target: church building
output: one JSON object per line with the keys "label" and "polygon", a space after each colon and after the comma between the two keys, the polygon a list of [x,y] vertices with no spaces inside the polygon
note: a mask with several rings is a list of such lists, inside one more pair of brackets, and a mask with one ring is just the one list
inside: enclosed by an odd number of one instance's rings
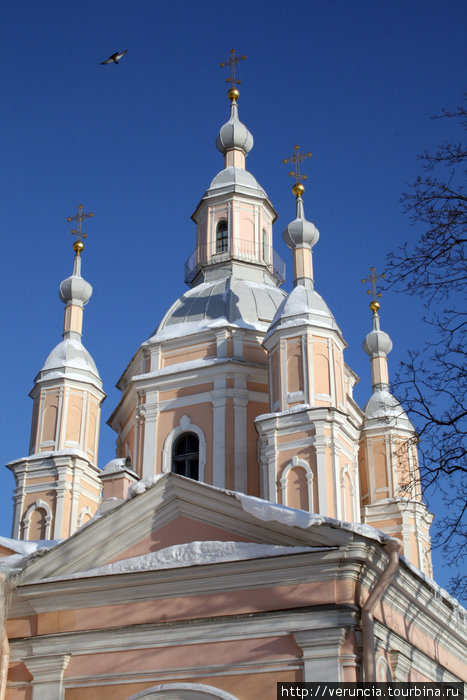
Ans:
{"label": "church building", "polygon": [[300,164],[307,155],[293,148],[296,217],[281,234],[291,252],[293,287],[284,291],[285,265],[273,249],[273,227],[277,214],[264,189],[245,166],[254,138],[239,118],[239,93],[233,73],[229,93],[230,112],[215,141],[224,161],[193,213],[196,246],[183,267],[187,290],[170,306],[153,334],[143,341],[118,380],[121,396],[108,421],[117,436],[117,455],[102,467],[98,454],[101,407],[105,395],[98,369],[82,341],[83,312],[93,290],[84,277],[82,222],[91,215],[78,208],[72,274],[60,284],[59,295],[65,306],[63,338],[51,351],[34,381],[29,454],[6,465],[15,476],[12,538],[0,538],[1,645],[0,700],[187,700],[276,698],[276,683],[308,681],[467,681],[464,609],[432,580],[429,527],[432,519],[420,491],[416,433],[407,415],[389,389],[388,358],[393,343],[381,326],[374,268],[370,274],[372,320],[362,346],[370,360],[372,393],[362,410],[351,395],[358,378],[344,360],[346,344],[337,321],[319,291],[319,269],[313,270],[313,251],[320,233],[305,215]]}

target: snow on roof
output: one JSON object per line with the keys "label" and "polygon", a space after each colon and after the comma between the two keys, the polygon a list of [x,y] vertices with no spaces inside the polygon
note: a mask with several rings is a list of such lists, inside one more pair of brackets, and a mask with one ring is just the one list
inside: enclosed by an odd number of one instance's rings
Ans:
{"label": "snow on roof", "polygon": [[51,451],[47,451],[31,454],[25,457],[10,461],[7,466],[12,465],[25,460],[31,461],[38,460],[46,459],[51,457],[68,456],[73,455],[85,459],[89,461],[88,455],[83,451],[78,449],[72,448],[65,449]]}
{"label": "snow on roof", "polygon": [[10,574],[18,572],[23,568],[26,561],[31,555],[39,552],[48,550],[58,544],[62,540],[48,540],[26,541],[9,538],[0,536],[0,546],[13,550],[16,554],[7,555],[0,558],[0,572]]}
{"label": "snow on roof", "polygon": [[361,523],[341,521],[333,518],[269,502],[259,498],[243,494],[244,493],[234,492],[235,497],[240,501],[244,510],[254,516],[261,520],[268,521],[272,520],[287,525],[307,529],[314,525],[321,525],[326,524],[332,527],[346,530],[381,543],[390,541],[395,539],[376,529],[371,526]]}
{"label": "snow on roof", "polygon": [[[327,551],[330,547],[311,547],[267,545],[247,542],[223,541],[195,541],[187,543],[174,545],[154,552],[122,560],[76,573],[65,577],[72,579],[108,575],[177,568],[252,559],[273,557],[308,552]],[[58,580],[64,577],[56,576],[46,580]]]}
{"label": "snow on roof", "polygon": [[262,420],[268,418],[272,418],[284,415],[294,414],[295,413],[299,413],[312,408],[311,404],[298,404],[300,405],[293,406],[283,411],[278,412],[274,412],[262,414],[256,417],[255,420]]}
{"label": "snow on roof", "polygon": [[420,578],[433,590],[436,597],[444,599],[452,606],[460,620],[465,622],[467,619],[467,610],[460,604],[458,600],[451,595],[431,578],[429,577],[412,563],[404,556],[400,554],[400,559],[406,567]]}

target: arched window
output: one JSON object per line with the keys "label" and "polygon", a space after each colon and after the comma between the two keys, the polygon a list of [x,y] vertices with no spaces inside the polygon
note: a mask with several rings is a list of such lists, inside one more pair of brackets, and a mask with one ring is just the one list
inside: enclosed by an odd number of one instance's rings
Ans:
{"label": "arched window", "polygon": [[216,253],[228,252],[228,225],[226,220],[222,220],[217,224],[216,235]]}
{"label": "arched window", "polygon": [[199,440],[196,434],[189,432],[184,432],[174,442],[172,454],[172,468],[173,472],[193,479],[198,480],[199,476]]}

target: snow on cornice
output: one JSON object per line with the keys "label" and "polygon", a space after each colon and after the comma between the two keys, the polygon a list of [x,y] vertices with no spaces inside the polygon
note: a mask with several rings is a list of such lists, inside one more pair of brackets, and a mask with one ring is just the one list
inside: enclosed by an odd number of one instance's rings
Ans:
{"label": "snow on cornice", "polygon": [[45,579],[43,581],[84,578],[107,575],[122,574],[187,567],[280,556],[292,554],[327,551],[330,547],[310,547],[269,545],[245,542],[227,541],[194,541],[188,543],[173,545],[154,552],[122,560],[65,576],[56,576]]}

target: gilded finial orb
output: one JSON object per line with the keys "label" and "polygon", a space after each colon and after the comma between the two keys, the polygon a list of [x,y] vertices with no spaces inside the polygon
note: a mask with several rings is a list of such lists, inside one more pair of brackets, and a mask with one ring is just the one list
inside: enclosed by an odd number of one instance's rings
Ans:
{"label": "gilded finial orb", "polygon": [[227,94],[229,99],[233,102],[237,101],[239,97],[240,93],[238,89],[236,88],[231,88],[228,92]]}
{"label": "gilded finial orb", "polygon": [[80,254],[84,248],[84,243],[81,241],[83,240],[76,240],[73,245],[73,248],[76,254],[79,255],[81,255]]}
{"label": "gilded finial orb", "polygon": [[369,305],[371,310],[375,313],[379,310],[380,306],[380,304],[378,301],[374,300]]}
{"label": "gilded finial orb", "polygon": [[300,182],[296,182],[292,188],[292,191],[297,198],[301,197],[304,193],[305,189],[304,185]]}

